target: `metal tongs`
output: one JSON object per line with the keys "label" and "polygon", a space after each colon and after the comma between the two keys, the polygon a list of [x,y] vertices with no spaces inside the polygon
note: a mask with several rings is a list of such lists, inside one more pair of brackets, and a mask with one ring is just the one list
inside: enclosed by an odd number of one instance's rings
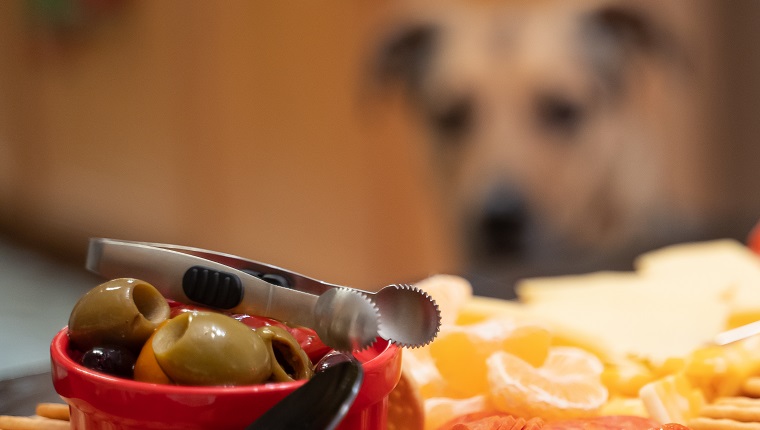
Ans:
{"label": "metal tongs", "polygon": [[228,254],[177,245],[98,238],[91,238],[89,246],[86,266],[88,270],[106,278],[130,277],[142,279],[156,287],[165,297],[179,302],[199,305],[235,313],[243,313],[268,317],[313,328],[325,344],[340,351],[351,351],[368,347],[379,337],[403,347],[421,347],[432,341],[440,328],[440,312],[434,300],[422,290],[408,284],[393,284],[374,292],[365,291],[323,282],[277,267]]}

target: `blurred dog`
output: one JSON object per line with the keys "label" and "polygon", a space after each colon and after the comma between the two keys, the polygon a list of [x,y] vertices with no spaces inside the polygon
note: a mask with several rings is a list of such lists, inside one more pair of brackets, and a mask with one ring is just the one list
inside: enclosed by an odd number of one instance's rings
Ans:
{"label": "blurred dog", "polygon": [[499,280],[496,287],[482,286],[479,294],[509,296],[503,282],[517,277],[628,268],[638,253],[670,243],[747,234],[750,220],[728,225],[719,220],[720,187],[709,166],[712,161],[699,120],[704,105],[697,76],[698,56],[679,35],[678,22],[666,22],[663,3],[655,1],[653,10],[632,2],[562,1],[447,1],[409,4],[382,41],[372,69],[384,88],[400,83],[416,117],[429,135],[429,154],[447,207],[451,208],[473,274],[486,273]]}

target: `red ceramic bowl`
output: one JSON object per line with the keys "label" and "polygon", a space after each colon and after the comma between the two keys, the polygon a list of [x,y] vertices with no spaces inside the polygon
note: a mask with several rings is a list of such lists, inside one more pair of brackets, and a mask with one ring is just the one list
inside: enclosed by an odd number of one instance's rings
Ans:
{"label": "red ceramic bowl", "polygon": [[[66,327],[54,337],[51,346],[52,379],[56,391],[70,405],[72,430],[101,430],[192,429],[241,430],[304,382],[278,383],[233,387],[198,387],[152,384],[110,376],[87,368],[71,359]],[[364,369],[364,380],[358,396],[340,426],[339,430],[380,430],[386,428],[388,396],[399,380],[401,371],[401,354],[399,348],[385,341],[377,341],[375,345],[357,356]]]}

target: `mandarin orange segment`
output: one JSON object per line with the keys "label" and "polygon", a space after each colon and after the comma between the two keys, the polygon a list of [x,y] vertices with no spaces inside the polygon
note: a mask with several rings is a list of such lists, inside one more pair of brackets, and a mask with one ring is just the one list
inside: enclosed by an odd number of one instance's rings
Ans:
{"label": "mandarin orange segment", "polygon": [[402,368],[405,373],[414,383],[423,399],[434,397],[438,397],[443,395],[446,383],[436,366],[430,354],[429,345],[423,347],[403,350]]}
{"label": "mandarin orange segment", "polygon": [[495,352],[500,351],[509,352],[532,364],[540,365],[547,356],[552,335],[546,328],[535,325],[525,324],[519,325],[512,320],[491,319],[480,323],[461,326],[450,326],[443,329],[436,339],[428,348],[438,370],[448,386],[447,394],[456,398],[464,398],[487,393],[489,389],[487,374],[486,359]]}
{"label": "mandarin orange segment", "polygon": [[424,424],[424,403],[414,382],[405,371],[402,371],[401,376],[396,386],[390,393],[388,397],[388,413],[387,417],[386,430],[401,430],[410,428],[419,429],[423,428]]}
{"label": "mandarin orange segment", "polygon": [[448,428],[447,424],[461,417],[468,416],[487,416],[494,412],[493,406],[489,403],[487,397],[483,395],[480,395],[465,399],[456,399],[445,397],[440,397],[428,399],[424,401],[425,411],[425,430],[437,430],[443,428]]}
{"label": "mandarin orange segment", "polygon": [[136,381],[147,382],[161,384],[172,384],[171,380],[164,372],[156,359],[152,344],[155,333],[155,331],[148,339],[143,346],[139,355],[135,363],[133,376]]}
{"label": "mandarin orange segment", "polygon": [[503,341],[501,345],[501,349],[519,357],[534,366],[541,366],[547,358],[552,338],[551,334],[547,328],[533,325],[520,325],[513,330]]}
{"label": "mandarin orange segment", "polygon": [[608,363],[601,375],[602,381],[608,389],[611,395],[633,398],[638,396],[639,390],[646,384],[654,380],[655,376],[652,370],[646,364],[631,358],[623,358],[614,363]]}
{"label": "mandarin orange segment", "polygon": [[659,379],[674,374],[683,372],[687,365],[687,361],[685,357],[670,357],[659,363],[648,363],[653,373],[654,379]]}
{"label": "mandarin orange segment", "polygon": [[567,378],[574,380],[578,378],[599,378],[605,367],[600,360],[594,355],[580,348],[568,347],[553,347],[549,351],[543,365],[540,369],[541,373],[551,377],[556,380]]}
{"label": "mandarin orange segment", "polygon": [[457,276],[451,275],[438,274],[423,280],[414,285],[430,295],[436,302],[441,313],[441,321],[442,325],[447,325],[454,324],[461,310],[469,301],[472,297],[473,293],[472,288],[469,282],[463,278]]}
{"label": "mandarin orange segment", "polygon": [[527,418],[538,417],[549,420],[554,419],[592,416],[604,405],[608,397],[608,391],[601,381],[600,376],[602,365],[596,356],[579,348],[563,347],[550,348],[549,354],[543,366],[536,368],[515,355],[501,351],[493,354],[487,359],[488,375],[491,401],[498,410],[510,414]]}

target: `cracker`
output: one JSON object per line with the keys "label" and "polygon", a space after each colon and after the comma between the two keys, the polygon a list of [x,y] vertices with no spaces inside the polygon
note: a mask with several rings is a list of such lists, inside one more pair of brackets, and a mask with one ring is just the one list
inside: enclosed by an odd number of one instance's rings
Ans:
{"label": "cracker", "polygon": [[0,429],[7,430],[70,430],[70,423],[66,421],[41,417],[32,417],[10,416],[4,415],[0,417]]}
{"label": "cracker", "polygon": [[54,403],[39,403],[36,408],[35,412],[37,416],[53,419],[69,421],[70,419],[70,412],[68,404]]}
{"label": "cracker", "polygon": [[718,419],[715,418],[699,417],[698,418],[694,418],[688,421],[688,426],[693,430],[760,430],[760,423],[756,422],[742,422],[734,420],[722,418]]}
{"label": "cracker", "polygon": [[700,412],[701,417],[721,419],[722,418],[745,422],[760,422],[760,408],[754,407],[748,407],[744,405],[726,404],[709,404],[704,406]]}
{"label": "cracker", "polygon": [[720,397],[715,400],[712,404],[723,405],[731,405],[749,407],[756,407],[760,408],[760,399],[756,398],[747,397],[741,396],[732,396],[730,397]]}

